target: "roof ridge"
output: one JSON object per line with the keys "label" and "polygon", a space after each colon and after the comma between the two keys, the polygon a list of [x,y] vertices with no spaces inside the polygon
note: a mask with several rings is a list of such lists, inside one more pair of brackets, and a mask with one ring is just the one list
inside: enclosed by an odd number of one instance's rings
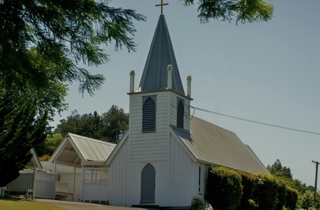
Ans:
{"label": "roof ridge", "polygon": [[107,144],[111,146],[116,146],[116,144],[108,142],[102,140],[96,139],[89,137],[83,136],[81,135],[68,132],[68,135],[82,137],[82,138],[86,138],[88,140],[93,141],[99,143]]}

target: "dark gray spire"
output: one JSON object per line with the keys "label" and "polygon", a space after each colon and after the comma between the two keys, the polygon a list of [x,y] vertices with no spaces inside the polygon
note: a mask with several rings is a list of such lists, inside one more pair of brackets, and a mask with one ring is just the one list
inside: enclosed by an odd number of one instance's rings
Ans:
{"label": "dark gray spire", "polygon": [[143,73],[140,83],[141,92],[163,90],[167,89],[167,82],[168,78],[167,74],[167,66],[171,64],[172,66],[172,89],[184,95],[184,91],[179,72],[174,53],[168,29],[166,23],[164,15],[160,15],[159,19],[154,35],[149,52]]}

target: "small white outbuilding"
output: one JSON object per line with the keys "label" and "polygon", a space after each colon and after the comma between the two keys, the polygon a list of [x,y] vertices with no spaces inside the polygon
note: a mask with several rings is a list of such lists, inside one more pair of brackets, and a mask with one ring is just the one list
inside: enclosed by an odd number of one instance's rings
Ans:
{"label": "small white outbuilding", "polygon": [[[115,147],[116,145],[114,144],[94,139],[74,134],[68,132],[68,134],[61,143],[50,158],[49,162],[53,164],[53,173],[57,175],[56,188],[55,192],[57,196],[66,196],[68,200],[79,201],[92,201],[107,202],[107,186],[108,182],[107,178],[108,170],[107,166],[104,164],[107,158]],[[65,167],[59,169],[58,165]],[[66,170],[67,166],[70,169]]]}

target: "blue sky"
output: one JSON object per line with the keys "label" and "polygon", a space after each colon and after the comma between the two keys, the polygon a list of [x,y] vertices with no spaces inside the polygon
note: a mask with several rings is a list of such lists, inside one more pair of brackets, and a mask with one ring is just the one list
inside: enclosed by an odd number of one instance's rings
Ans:
{"label": "blue sky", "polygon": [[[208,23],[202,25],[197,17],[197,5],[185,7],[182,1],[174,0],[167,0],[169,6],[164,7],[164,13],[171,37],[180,73],[185,88],[187,75],[192,75],[192,106],[212,111],[263,122],[320,133],[320,33],[320,0],[274,0],[269,2],[274,5],[274,14],[272,20],[268,22],[238,24],[212,20]],[[92,98],[86,93],[83,98],[77,89],[78,83],[71,85],[66,101],[69,105],[69,110],[63,112],[61,116],[56,116],[53,125],[70,115],[72,110],[77,110],[81,114],[97,111],[100,114],[108,111],[112,105],[116,105],[128,112],[129,100],[127,93],[129,89],[129,76],[130,70],[136,70],[135,89],[139,84],[153,35],[161,10],[153,5],[161,2],[156,0],[119,0],[110,2],[112,6],[134,9],[139,13],[147,16],[147,22],[135,22],[137,32],[134,38],[137,48],[136,52],[128,53],[125,48],[115,53],[113,45],[105,46],[105,51],[110,57],[110,62],[95,68],[90,68],[91,72],[102,74],[106,77],[106,81]],[[320,135],[309,134],[270,127],[237,120],[203,112],[196,110],[194,115],[227,129],[235,132],[243,142],[252,148],[265,165],[272,164],[279,158],[282,165],[290,167],[294,177],[310,185],[314,184],[315,165],[310,161],[315,160],[320,161]]]}

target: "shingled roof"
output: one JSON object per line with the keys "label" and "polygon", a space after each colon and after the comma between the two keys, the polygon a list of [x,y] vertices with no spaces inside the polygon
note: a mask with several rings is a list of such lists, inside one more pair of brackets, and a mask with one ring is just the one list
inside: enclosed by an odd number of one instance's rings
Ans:
{"label": "shingled roof", "polygon": [[171,127],[174,132],[181,140],[187,148],[199,162],[203,162],[214,165],[219,165],[250,173],[269,173],[262,163],[250,148],[241,141],[235,133],[222,128],[194,116],[190,121],[191,125],[191,130],[190,132],[171,126]]}
{"label": "shingled roof", "polygon": [[151,45],[145,66],[142,77],[140,83],[140,91],[143,92],[163,90],[167,89],[168,84],[167,83],[167,66],[171,64],[173,73],[172,78],[172,89],[184,95],[184,91],[179,72],[170,37],[164,15],[160,15],[158,22]]}

